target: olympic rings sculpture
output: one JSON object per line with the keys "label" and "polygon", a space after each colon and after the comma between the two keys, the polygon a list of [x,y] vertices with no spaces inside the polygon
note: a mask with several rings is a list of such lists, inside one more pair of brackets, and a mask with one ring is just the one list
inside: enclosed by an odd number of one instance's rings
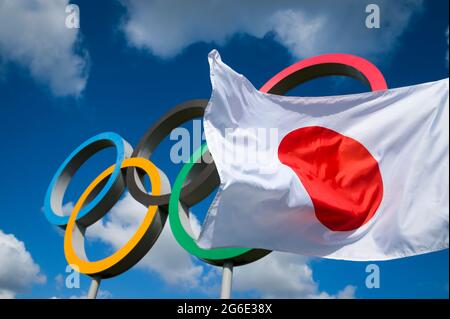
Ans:
{"label": "olympic rings sculpture", "polygon": [[[65,257],[68,263],[77,265],[79,272],[93,277],[108,278],[121,274],[132,267],[147,254],[159,236],[168,217],[171,229],[177,242],[189,253],[212,265],[221,266],[226,262],[232,262],[234,266],[250,263],[268,255],[270,251],[260,249],[236,248],[203,249],[197,245],[189,221],[189,208],[204,199],[219,186],[220,180],[214,162],[202,163],[201,158],[209,155],[206,143],[193,153],[188,163],[184,164],[174,183],[172,191],[168,180],[164,173],[150,161],[151,156],[158,145],[173,129],[190,120],[203,116],[208,100],[192,100],[176,106],[156,122],[144,135],[134,151],[128,142],[115,133],[108,132],[99,134],[87,140],[74,150],[59,167],[51,181],[45,197],[44,209],[46,217],[50,223],[65,229],[64,244]],[[370,62],[357,56],[342,54],[326,54],[298,62],[284,69],[261,87],[260,92],[283,95],[301,83],[320,77],[331,75],[340,75],[352,77],[366,84],[373,91],[387,89],[387,84],[381,72]],[[137,231],[127,243],[112,255],[97,261],[89,261],[84,250],[84,235],[86,228],[98,221],[112,208],[119,199],[126,186],[135,200],[149,208]],[[93,154],[107,147],[114,147],[116,151],[116,161],[92,181],[79,198],[69,216],[64,216],[62,208],[64,195],[73,175]],[[149,176],[152,190],[150,194],[145,188],[143,180],[145,175]]]}

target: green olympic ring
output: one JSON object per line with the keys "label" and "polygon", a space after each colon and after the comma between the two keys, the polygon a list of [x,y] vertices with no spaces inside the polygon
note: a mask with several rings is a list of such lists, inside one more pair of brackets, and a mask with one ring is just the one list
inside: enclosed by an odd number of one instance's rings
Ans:
{"label": "green olympic ring", "polygon": [[228,261],[232,261],[235,266],[248,263],[267,255],[270,251],[258,249],[246,248],[224,248],[206,249],[199,247],[192,235],[186,229],[184,225],[189,223],[187,207],[180,203],[180,195],[183,184],[194,165],[208,149],[206,142],[201,147],[194,152],[189,161],[185,163],[177,177],[170,197],[169,206],[169,220],[171,229],[175,238],[181,247],[191,254],[212,265],[221,266]]}

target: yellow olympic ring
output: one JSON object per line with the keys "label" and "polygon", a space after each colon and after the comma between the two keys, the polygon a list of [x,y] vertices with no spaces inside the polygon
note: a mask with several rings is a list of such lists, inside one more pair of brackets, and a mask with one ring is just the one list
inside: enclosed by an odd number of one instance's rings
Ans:
{"label": "yellow olympic ring", "polygon": [[[158,206],[153,205],[149,206],[146,214],[137,231],[125,245],[108,257],[97,261],[89,261],[85,254],[83,236],[85,227],[77,223],[77,215],[89,196],[99,184],[105,180],[113,171],[116,165],[112,165],[100,174],[85,190],[75,205],[67,224],[64,239],[64,250],[67,263],[78,266],[78,272],[93,276],[99,276],[103,278],[111,277],[129,268],[142,258],[154,242],[152,242],[146,251],[145,247],[138,247],[148,245],[144,237],[149,234]],[[157,167],[147,159],[141,158],[130,158],[122,161],[121,169],[128,167],[136,167],[142,169],[149,177],[151,182],[153,195],[159,195],[161,191],[161,179]],[[74,246],[73,239],[77,239],[77,245]]]}

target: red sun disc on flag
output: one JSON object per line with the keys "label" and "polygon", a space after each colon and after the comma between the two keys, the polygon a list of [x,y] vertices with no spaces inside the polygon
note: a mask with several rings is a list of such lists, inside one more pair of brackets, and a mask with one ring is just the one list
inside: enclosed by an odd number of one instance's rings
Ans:
{"label": "red sun disc on flag", "polygon": [[356,140],[324,127],[310,126],[297,129],[287,134],[282,140],[278,149],[278,156],[281,162],[291,168],[299,178],[312,200],[316,216],[321,223],[331,230],[336,231],[349,231],[357,229],[372,218],[380,205],[383,195],[383,184],[378,162],[363,145]]}
{"label": "red sun disc on flag", "polygon": [[[349,231],[354,230],[368,222],[375,214],[381,202],[383,195],[383,185],[381,175],[377,161],[363,145],[356,140],[324,127],[312,126],[297,129],[287,134],[281,142],[278,151],[279,160],[293,169],[311,197],[314,207],[316,216],[321,223],[333,231]],[[261,87],[260,91],[265,93],[284,94],[291,89],[300,84],[319,77],[334,75],[348,76],[356,79],[368,85],[372,91],[387,90],[387,84],[382,74],[375,65],[362,58],[347,54],[325,54],[300,61],[282,70]]]}

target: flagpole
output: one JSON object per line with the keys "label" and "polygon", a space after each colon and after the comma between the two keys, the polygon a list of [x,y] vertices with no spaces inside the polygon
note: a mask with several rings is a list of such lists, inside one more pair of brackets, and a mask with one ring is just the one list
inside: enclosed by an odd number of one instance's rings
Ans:
{"label": "flagpole", "polygon": [[101,278],[97,277],[92,277],[92,279],[90,287],[88,292],[87,299],[96,299],[101,281]]}
{"label": "flagpole", "polygon": [[230,299],[231,295],[232,284],[233,266],[233,262],[229,261],[228,261],[223,264],[222,284],[221,287],[220,299]]}

